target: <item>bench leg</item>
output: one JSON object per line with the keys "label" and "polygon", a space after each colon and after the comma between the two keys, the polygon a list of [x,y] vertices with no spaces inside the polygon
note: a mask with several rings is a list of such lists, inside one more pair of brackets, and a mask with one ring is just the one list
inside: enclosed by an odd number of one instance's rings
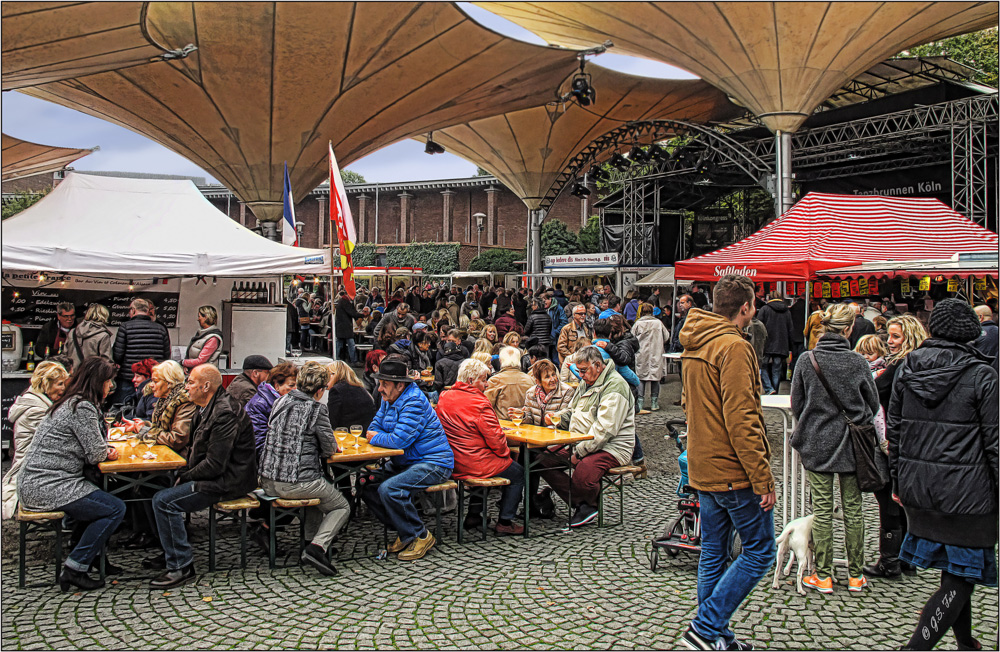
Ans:
{"label": "bench leg", "polygon": [[299,532],[299,557],[304,550],[306,537],[305,533],[306,529],[306,510],[309,508],[303,507],[299,507],[299,514],[300,523]]}
{"label": "bench leg", "polygon": [[604,527],[604,514],[605,502],[604,498],[605,492],[608,488],[608,485],[603,477],[600,481],[600,486],[598,500],[598,528]]}
{"label": "bench leg", "polygon": [[435,510],[435,537],[439,542],[441,538],[442,515],[444,504],[444,498],[441,491],[434,494]]}
{"label": "bench leg", "polygon": [[213,573],[216,569],[216,511],[213,505],[209,510],[209,571]]}
{"label": "bench leg", "polygon": [[26,552],[27,530],[27,523],[22,520],[19,524],[19,588],[24,588],[26,580]]}
{"label": "bench leg", "polygon": [[245,569],[247,565],[247,516],[248,510],[245,509],[240,511],[241,528],[240,531],[240,549],[241,569]]}
{"label": "bench leg", "polygon": [[623,526],[624,522],[624,478],[622,478],[618,485],[619,497],[620,509],[619,516],[619,520],[618,524]]}
{"label": "bench leg", "polygon": [[269,544],[269,568],[273,570],[276,566],[276,550],[275,513],[277,509],[275,505],[268,503]]}
{"label": "bench leg", "polygon": [[457,542],[460,544],[464,544],[464,522],[465,498],[464,483],[460,480],[456,483],[458,484],[457,499],[457,513],[458,525]]}
{"label": "bench leg", "polygon": [[482,511],[482,530],[483,536],[482,541],[486,541],[488,538],[488,502],[489,488],[485,487],[481,489]]}
{"label": "bench leg", "polygon": [[55,533],[55,582],[58,583],[59,576],[61,572],[62,562],[63,562],[62,555],[63,550],[62,543],[62,526],[61,521],[55,521],[55,525],[54,529]]}

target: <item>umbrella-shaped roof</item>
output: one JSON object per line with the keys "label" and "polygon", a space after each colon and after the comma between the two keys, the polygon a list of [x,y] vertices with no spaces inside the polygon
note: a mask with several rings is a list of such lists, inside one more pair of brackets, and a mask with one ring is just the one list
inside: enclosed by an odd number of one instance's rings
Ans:
{"label": "umbrella-shaped roof", "polygon": [[97,147],[90,149],[78,149],[57,147],[29,142],[2,133],[2,180],[7,181],[38,174],[60,170],[70,163],[98,149]]}
{"label": "umbrella-shaped roof", "polygon": [[144,64],[160,58],[166,50],[149,39],[142,26],[144,2],[3,2],[0,8],[2,12],[2,89],[9,90],[124,67]]}
{"label": "umbrella-shaped roof", "polygon": [[192,42],[198,49],[183,59],[101,73],[24,89],[25,93],[67,106],[130,128],[189,158],[227,186],[263,220],[277,220],[281,213],[283,163],[288,162],[294,196],[304,196],[327,174],[327,142],[331,140],[340,164],[344,166],[392,142],[465,121],[540,104],[575,70],[576,52],[521,43],[485,29],[449,3],[358,3],[152,2],[147,6],[145,28],[154,40],[174,50]]}
{"label": "umbrella-shaped roof", "polygon": [[585,48],[612,39],[615,52],[659,60],[685,68],[723,90],[754,113],[772,130],[794,131],[832,93],[865,70],[908,47],[997,25],[998,13],[996,2],[502,2],[475,3],[524,27],[553,44]]}
{"label": "umbrella-shaped roof", "polygon": [[589,67],[598,102],[588,107],[582,107],[574,103],[539,106],[472,121],[434,132],[433,139],[452,153],[461,156],[494,174],[532,210],[539,208],[548,192],[571,160],[597,138],[629,121],[671,119],[701,123],[732,118],[743,111],[729,102],[724,94],[701,80],[666,80],[637,77],[597,67]]}

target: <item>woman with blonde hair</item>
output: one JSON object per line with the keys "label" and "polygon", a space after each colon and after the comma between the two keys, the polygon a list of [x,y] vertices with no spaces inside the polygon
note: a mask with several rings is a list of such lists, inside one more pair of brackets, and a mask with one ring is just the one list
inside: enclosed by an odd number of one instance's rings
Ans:
{"label": "woman with blonde hair", "polygon": [[839,480],[848,564],[848,591],[861,592],[867,585],[863,572],[864,556],[864,525],[861,493],[856,475],[857,467],[851,436],[846,419],[858,425],[871,424],[879,407],[877,391],[866,360],[850,348],[849,339],[855,323],[855,311],[847,304],[838,304],[826,309],[822,319],[824,334],[817,340],[815,348],[803,356],[793,373],[791,393],[791,408],[798,421],[789,443],[800,454],[802,463],[808,474],[815,518],[811,532],[815,550],[815,573],[801,580],[804,585],[822,593],[832,593],[834,485],[835,475]]}
{"label": "woman with blonde hair", "polygon": [[181,364],[171,359],[158,364],[152,368],[151,381],[152,393],[157,399],[151,418],[151,427],[157,438],[157,443],[170,447],[183,457],[187,457],[190,445],[191,424],[198,407],[191,402],[185,387],[185,376]]}
{"label": "woman with blonde hair", "polygon": [[464,314],[459,321],[459,327],[465,329],[472,338],[479,338],[486,328],[492,328],[496,336],[496,330],[494,325],[487,325],[480,315],[478,311],[472,310],[466,323],[464,319]]}
{"label": "woman with blonde hair", "polygon": [[64,392],[69,375],[64,367],[56,362],[44,361],[38,365],[31,376],[29,389],[16,398],[8,413],[7,419],[13,426],[13,444],[12,465],[2,479],[2,519],[12,518],[15,512],[17,503],[17,480],[27,451],[35,433],[54,401],[58,400]]}
{"label": "woman with blonde hair", "polygon": [[105,306],[95,302],[90,304],[85,314],[84,320],[68,333],[64,351],[72,359],[74,367],[79,367],[84,359],[94,356],[112,357],[112,348],[114,337],[111,330],[108,326],[109,312]]}
{"label": "woman with blonde hair", "polygon": [[[915,573],[915,568],[909,564],[900,562],[898,556],[907,528],[906,514],[892,498],[891,480],[882,488],[873,492],[879,508],[879,559],[864,568],[865,575],[876,577],[898,577],[902,572]],[[884,413],[888,414],[893,385],[898,372],[909,354],[918,348],[928,336],[925,328],[913,315],[907,314],[891,318],[886,324],[888,353],[885,368],[876,374],[875,382],[881,407]],[[888,465],[888,457],[878,448],[875,454],[879,463]]]}
{"label": "woman with blonde hair", "polygon": [[497,330],[494,324],[489,324],[484,327],[479,338],[489,342],[491,348],[500,342]]}
{"label": "woman with blonde hair", "polygon": [[521,335],[515,331],[510,331],[503,336],[502,344],[505,346],[510,346],[516,348],[521,349],[520,345],[521,341]]}
{"label": "woman with blonde hair", "polygon": [[218,318],[217,310],[213,306],[203,305],[198,310],[197,319],[200,327],[192,337],[186,351],[185,357],[181,364],[187,369],[192,369],[201,364],[212,364],[218,367],[218,360],[222,351],[223,339],[221,329],[217,326]]}
{"label": "woman with blonde hair", "polygon": [[353,425],[362,425],[366,433],[376,411],[376,406],[371,396],[355,373],[347,363],[339,360],[327,365],[330,376],[327,401],[330,421],[333,427],[349,427]]}
{"label": "woman with blonde hair", "polygon": [[479,361],[486,365],[488,368],[492,369],[492,355],[489,353],[481,351],[476,351],[469,357]]}

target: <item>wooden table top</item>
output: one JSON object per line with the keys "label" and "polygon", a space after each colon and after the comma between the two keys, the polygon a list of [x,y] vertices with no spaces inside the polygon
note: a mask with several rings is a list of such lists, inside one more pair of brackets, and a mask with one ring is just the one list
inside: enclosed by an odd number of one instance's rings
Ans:
{"label": "wooden table top", "polygon": [[[117,449],[120,457],[114,461],[107,461],[99,463],[100,472],[107,474],[135,472],[146,472],[179,469],[187,464],[186,460],[166,445],[154,445],[150,450],[156,457],[152,459],[145,459],[141,456],[147,452],[145,445],[129,446],[127,442],[110,442],[109,445]],[[129,459],[133,454],[136,459]]]}
{"label": "wooden table top", "polygon": [[403,455],[404,451],[400,449],[390,449],[373,446],[364,437],[360,437],[358,449],[354,448],[354,437],[348,434],[344,436],[339,433],[335,433],[339,445],[343,452],[330,456],[326,462],[333,464],[352,464],[360,462],[373,461],[388,457]]}
{"label": "wooden table top", "polygon": [[531,447],[542,447],[556,445],[574,444],[584,441],[592,440],[593,436],[586,434],[554,429],[542,426],[523,424],[516,427],[510,420],[500,420],[501,426],[512,429],[504,431],[509,442],[524,443]]}

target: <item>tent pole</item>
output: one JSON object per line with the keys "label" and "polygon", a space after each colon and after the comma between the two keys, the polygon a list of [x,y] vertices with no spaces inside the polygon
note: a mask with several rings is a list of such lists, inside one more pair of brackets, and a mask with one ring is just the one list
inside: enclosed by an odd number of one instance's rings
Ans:
{"label": "tent pole", "polygon": [[791,132],[775,131],[775,162],[776,166],[775,183],[775,217],[779,217],[792,207],[792,159]]}

